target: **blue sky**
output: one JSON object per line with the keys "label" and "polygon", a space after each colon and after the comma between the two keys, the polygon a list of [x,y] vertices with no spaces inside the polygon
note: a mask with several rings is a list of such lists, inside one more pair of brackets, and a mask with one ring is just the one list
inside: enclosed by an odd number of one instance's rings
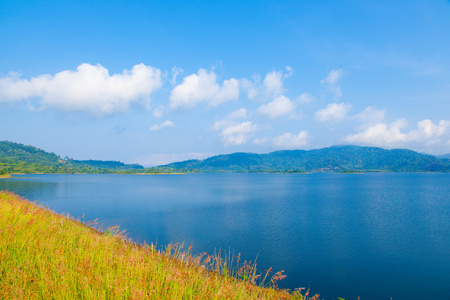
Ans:
{"label": "blue sky", "polygon": [[450,153],[450,1],[75,1],[0,1],[0,139],[33,145],[56,154],[77,159],[98,159],[140,163],[147,166],[238,151],[263,153],[283,149],[310,149],[345,144],[376,146],[386,148],[406,148],[433,154]]}

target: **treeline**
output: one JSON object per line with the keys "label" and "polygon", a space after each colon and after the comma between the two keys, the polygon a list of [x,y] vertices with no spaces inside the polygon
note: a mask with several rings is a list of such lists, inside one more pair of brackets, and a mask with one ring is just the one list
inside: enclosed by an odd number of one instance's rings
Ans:
{"label": "treeline", "polygon": [[108,173],[110,170],[95,168],[85,165],[80,165],[65,161],[56,163],[46,164],[33,162],[21,161],[17,159],[11,158],[6,158],[2,157],[0,160],[0,175],[6,174],[17,173],[29,174],[42,173],[54,174],[81,173]]}
{"label": "treeline", "polygon": [[82,173],[119,173],[123,171],[127,171],[136,172],[145,170],[142,166],[136,164],[130,165],[115,161],[96,161],[92,160],[84,161],[79,161],[68,158],[62,158],[54,153],[50,153],[35,147],[7,141],[0,141],[0,175],[15,173],[31,174],[38,173],[59,174]]}
{"label": "treeline", "polygon": [[177,174],[215,172],[268,173],[294,173],[317,172],[355,173],[366,172],[450,172],[450,160],[429,155],[422,154],[406,149],[397,149],[389,150],[373,147],[347,146],[336,146],[327,148],[308,150],[277,151],[265,154],[245,153],[235,153],[211,157],[204,160],[189,160],[156,167],[146,168],[137,164],[126,164],[116,161],[86,160],[74,160],[67,157],[63,159],[58,155],[44,151],[35,147],[6,141],[0,141],[0,174],[22,173],[26,174],[39,173],[59,174],[64,173],[106,173],[129,174]]}
{"label": "treeline", "polygon": [[119,161],[113,161],[91,160],[72,160],[72,162],[79,164],[83,164],[92,167],[102,169],[118,170],[125,171],[136,171],[140,170],[140,171],[144,170],[144,167],[138,164],[125,164]]}
{"label": "treeline", "polygon": [[164,166],[176,169],[186,169],[207,172],[274,172],[278,173],[321,172],[353,173],[358,172],[450,172],[450,161],[446,159],[441,159],[434,156],[422,154],[406,149],[397,149],[389,150],[373,147],[347,146],[335,146],[326,148],[309,150],[290,150],[278,151],[265,154],[245,153],[235,153],[211,157],[204,160],[190,160],[169,164]]}

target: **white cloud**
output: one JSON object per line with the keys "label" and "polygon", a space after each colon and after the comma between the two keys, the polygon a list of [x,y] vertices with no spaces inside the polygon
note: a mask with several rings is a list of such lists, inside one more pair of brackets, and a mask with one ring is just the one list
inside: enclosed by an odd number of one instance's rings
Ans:
{"label": "white cloud", "polygon": [[290,113],[295,109],[295,105],[290,99],[283,95],[279,95],[276,99],[269,103],[262,105],[257,109],[258,113],[269,118],[273,119]]}
{"label": "white cloud", "polygon": [[252,143],[260,145],[269,144],[273,147],[281,149],[298,149],[305,146],[309,144],[308,137],[308,131],[302,131],[297,135],[290,133],[285,133],[272,139],[268,138],[256,139]]}
{"label": "white cloud", "polygon": [[150,95],[162,86],[161,70],[142,64],[135,65],[131,70],[125,70],[120,74],[110,75],[107,69],[99,64],[95,65],[84,63],[77,67],[76,71],[67,70],[51,75],[46,74],[31,78],[30,80],[22,79],[16,74],[10,73],[8,77],[0,78],[0,102],[22,101],[31,98],[38,98],[41,109],[53,108],[67,112],[84,111],[98,116],[127,111],[131,103],[140,100],[149,105]]}
{"label": "white cloud", "polygon": [[270,95],[278,95],[282,93],[283,91],[283,73],[281,72],[272,71],[272,72],[267,73],[263,81],[263,85],[267,94]]}
{"label": "white cloud", "polygon": [[230,124],[222,129],[220,136],[224,142],[224,146],[235,145],[240,145],[248,141],[248,135],[256,130],[257,130],[257,126],[253,124],[249,121],[244,121],[246,122],[236,123]]}
{"label": "white cloud", "polygon": [[342,97],[342,93],[340,85],[338,83],[339,81],[342,77],[344,73],[342,67],[341,69],[335,70],[331,70],[326,78],[322,80],[321,81],[322,84],[326,84],[331,92],[333,93],[335,97],[340,98]]}
{"label": "white cloud", "polygon": [[184,77],[183,82],[175,87],[171,92],[170,97],[170,106],[172,109],[193,107],[202,102],[206,102],[211,105],[217,105],[230,100],[237,100],[239,96],[239,81],[233,78],[228,80],[225,80],[221,86],[217,83],[216,76],[213,71],[209,72],[204,69],[200,69],[196,74],[192,74]]}
{"label": "white cloud", "polygon": [[312,102],[313,100],[314,102],[315,97],[307,93],[302,93],[297,99],[297,101],[301,104],[308,104]]}
{"label": "white cloud", "polygon": [[175,125],[172,121],[168,120],[165,121],[159,125],[156,124],[150,127],[150,130],[153,131],[158,131],[164,128],[171,127],[175,127]]}
{"label": "white cloud", "polygon": [[180,68],[173,66],[171,72],[172,70],[172,79],[170,81],[171,85],[174,86],[175,86],[176,82],[177,76],[183,73],[185,71],[181,68]]}
{"label": "white cloud", "polygon": [[290,133],[286,133],[275,138],[274,141],[274,146],[285,149],[293,149],[305,146],[308,144],[308,132],[306,131],[301,131],[299,134],[295,135]]}
{"label": "white cloud", "polygon": [[349,143],[368,145],[391,148],[396,147],[408,147],[418,149],[426,149],[426,147],[433,145],[445,145],[445,143],[450,137],[450,121],[442,120],[437,124],[428,119],[423,120],[417,123],[417,128],[406,132],[402,132],[402,129],[406,127],[408,123],[403,119],[399,119],[394,122],[389,124],[381,123],[371,126],[365,130],[355,134],[346,136],[344,140]]}
{"label": "white cloud", "polygon": [[223,85],[218,91],[216,95],[215,95],[210,103],[210,104],[214,105],[218,105],[224,102],[231,100],[237,100],[239,96],[239,81],[233,78],[228,80],[224,80]]}
{"label": "white cloud", "polygon": [[354,119],[356,119],[362,123],[364,124],[371,125],[379,123],[385,120],[386,110],[381,110],[373,106],[369,106],[362,111],[358,114],[354,116]]}
{"label": "white cloud", "polygon": [[211,129],[215,131],[221,131],[219,135],[223,142],[225,146],[236,145],[240,145],[244,143],[248,140],[250,134],[258,129],[258,126],[250,121],[239,122],[235,120],[238,119],[246,118],[247,114],[246,110],[242,108],[233,112],[227,116],[223,119],[215,122]]}
{"label": "white cloud", "polygon": [[280,71],[274,71],[266,73],[266,75],[261,83],[261,75],[256,75],[252,76],[252,80],[244,79],[241,80],[241,85],[243,89],[247,92],[247,97],[250,99],[254,99],[260,97],[265,100],[269,98],[276,97],[280,95],[285,91],[283,85],[284,80],[292,75],[293,71],[291,67],[287,66],[286,69],[287,73]]}
{"label": "white cloud", "polygon": [[290,77],[293,73],[294,71],[292,67],[288,66],[286,66],[286,71],[288,72],[284,74],[285,79],[286,78]]}
{"label": "white cloud", "polygon": [[255,75],[251,78],[254,80],[250,80],[245,78],[240,80],[241,84],[241,87],[247,92],[247,96],[249,99],[253,99],[257,97],[260,93],[259,85],[261,80],[261,78],[259,75]]}
{"label": "white cloud", "polygon": [[341,104],[333,103],[329,103],[326,108],[321,110],[317,111],[315,115],[315,119],[320,122],[332,122],[341,121],[345,118],[348,111],[351,107],[351,105],[350,104],[340,103]]}
{"label": "white cloud", "polygon": [[342,77],[343,73],[343,70],[341,69],[337,69],[339,70],[331,70],[328,75],[322,82],[324,82],[330,85],[334,85],[337,84],[338,80]]}
{"label": "white cloud", "polygon": [[401,119],[389,124],[381,123],[371,126],[364,131],[345,137],[345,141],[351,143],[370,145],[374,145],[382,147],[387,147],[398,146],[407,140],[407,135],[401,132],[401,129],[407,126],[405,119]]}
{"label": "white cloud", "polygon": [[165,115],[166,111],[166,108],[163,106],[162,105],[158,106],[158,107],[154,109],[153,113],[152,113],[155,118],[161,118]]}
{"label": "white cloud", "polygon": [[211,126],[211,130],[217,131],[226,127],[230,125],[231,124],[236,124],[235,120],[239,119],[243,119],[247,118],[247,112],[245,108],[241,108],[236,110],[229,114],[227,116],[220,120],[215,122],[213,126]]}
{"label": "white cloud", "polygon": [[247,118],[247,112],[245,108],[241,108],[239,109],[238,109],[229,114],[226,118],[229,119],[233,120],[236,119],[242,119]]}
{"label": "white cloud", "polygon": [[183,161],[191,159],[197,159],[202,160],[215,155],[214,153],[207,152],[205,153],[188,153],[170,154],[166,153],[162,154],[153,154],[136,159],[133,163],[141,164],[146,167],[163,165],[175,162]]}
{"label": "white cloud", "polygon": [[28,98],[34,96],[32,95],[36,93],[34,88],[30,81],[26,80],[20,79],[20,74],[14,72],[10,72],[7,77],[0,78],[0,102],[10,102],[21,101]]}
{"label": "white cloud", "polygon": [[418,133],[419,135],[423,135],[428,138],[430,137],[437,136],[437,137],[441,136],[445,134],[449,131],[450,127],[450,121],[442,120],[436,125],[430,120],[426,119],[419,122],[418,123]]}

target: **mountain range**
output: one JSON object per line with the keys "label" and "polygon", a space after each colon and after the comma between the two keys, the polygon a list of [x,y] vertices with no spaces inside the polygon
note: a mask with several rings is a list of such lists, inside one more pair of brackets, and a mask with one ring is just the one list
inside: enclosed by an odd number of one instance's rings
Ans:
{"label": "mountain range", "polygon": [[225,172],[277,172],[290,173],[315,172],[450,172],[450,159],[446,156],[438,157],[420,153],[406,149],[397,149],[389,150],[375,147],[347,146],[335,146],[326,148],[309,150],[285,150],[262,154],[240,152],[236,153],[219,155],[202,160],[188,160],[151,168],[146,168],[137,164],[127,164],[117,161],[87,160],[76,160],[50,153],[32,146],[6,141],[0,141],[0,174],[15,173],[129,173],[152,173]]}
{"label": "mountain range", "polygon": [[429,155],[422,154],[406,149],[399,149],[387,150],[382,148],[354,146],[335,146],[326,148],[310,150],[291,150],[277,151],[265,154],[245,153],[235,153],[211,157],[204,160],[190,160],[163,165],[167,168],[196,170],[206,172],[337,172],[360,171],[417,172],[450,172],[450,160]]}

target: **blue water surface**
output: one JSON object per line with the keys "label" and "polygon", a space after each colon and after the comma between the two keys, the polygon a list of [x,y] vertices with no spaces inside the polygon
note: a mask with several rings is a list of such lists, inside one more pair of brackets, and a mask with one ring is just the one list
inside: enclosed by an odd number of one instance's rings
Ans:
{"label": "blue water surface", "polygon": [[156,175],[149,176],[131,175],[26,175],[0,180],[0,189],[7,189],[33,201],[37,200],[55,211],[69,213],[76,218],[85,214],[84,220],[98,219],[105,226],[120,225],[134,241],[163,245],[173,242],[192,243],[195,251],[212,253],[220,249],[242,254],[244,259],[253,260],[257,257],[258,269],[263,270],[272,267],[275,271],[284,270],[287,277],[279,285],[284,288],[309,287],[323,298],[332,300],[340,297],[350,300],[361,296],[361,300],[380,299],[450,299],[450,174],[373,173],[368,174],[236,174]]}

